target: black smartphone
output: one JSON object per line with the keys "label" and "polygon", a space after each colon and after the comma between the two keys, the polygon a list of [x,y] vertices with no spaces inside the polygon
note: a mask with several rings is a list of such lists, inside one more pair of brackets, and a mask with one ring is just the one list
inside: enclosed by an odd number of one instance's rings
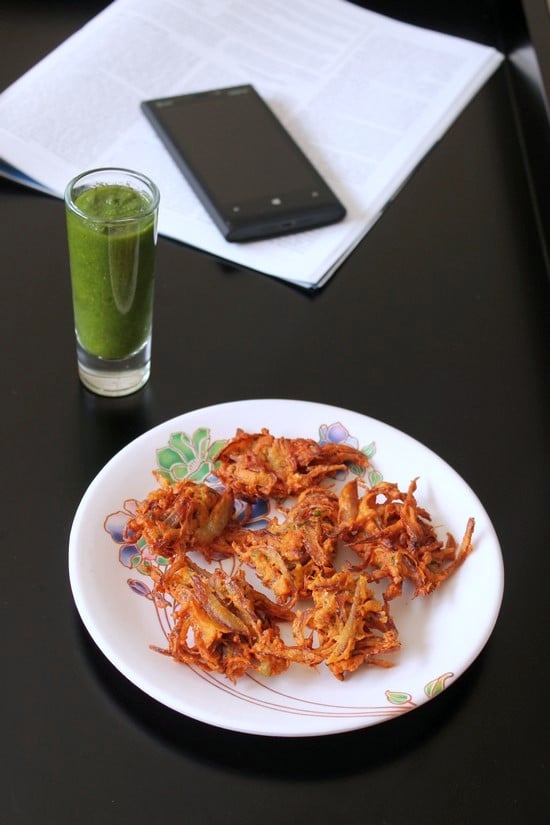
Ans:
{"label": "black smartphone", "polygon": [[213,220],[227,241],[247,241],[280,235],[325,225],[341,220],[347,211],[253,86],[248,84],[142,102],[143,110]]}

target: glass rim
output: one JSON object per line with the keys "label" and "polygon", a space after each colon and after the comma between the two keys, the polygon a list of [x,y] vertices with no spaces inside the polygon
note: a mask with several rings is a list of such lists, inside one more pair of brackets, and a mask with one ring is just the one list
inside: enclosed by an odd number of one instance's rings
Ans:
{"label": "glass rim", "polygon": [[[116,167],[99,167],[82,172],[73,177],[68,183],[65,189],[64,196],[64,200],[67,208],[80,217],[91,223],[98,224],[122,224],[134,222],[149,217],[154,214],[159,205],[160,197],[160,192],[156,184],[146,174],[124,167]],[[99,173],[119,173],[130,176],[143,182],[150,190],[152,195],[152,199],[148,210],[139,214],[139,215],[105,219],[91,217],[77,207],[72,197],[72,193],[78,182],[87,177]],[[98,180],[98,185],[102,182]]]}

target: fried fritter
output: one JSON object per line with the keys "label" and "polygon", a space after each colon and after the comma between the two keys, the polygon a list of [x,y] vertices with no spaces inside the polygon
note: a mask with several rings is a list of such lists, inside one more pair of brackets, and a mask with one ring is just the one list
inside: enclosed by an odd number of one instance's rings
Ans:
{"label": "fried fritter", "polygon": [[297,599],[307,597],[310,579],[320,572],[326,572],[331,566],[336,551],[337,537],[338,497],[331,491],[321,487],[313,487],[302,492],[296,501],[289,509],[285,520],[272,519],[267,528],[253,531],[243,530],[235,534],[232,541],[233,551],[240,560],[253,568],[263,584],[271,589],[279,602],[294,604]]}
{"label": "fried fritter", "polygon": [[327,578],[320,575],[312,582],[310,589],[313,605],[298,615],[293,624],[293,632],[296,640],[301,647],[313,646],[313,632],[318,638],[317,652],[321,653],[325,662],[333,674],[339,679],[343,679],[346,673],[351,673],[364,663],[384,667],[391,667],[393,663],[381,656],[396,652],[400,647],[397,630],[389,612],[388,604],[381,602],[369,588],[366,575],[345,569]]}
{"label": "fried fritter", "polygon": [[[146,543],[151,556],[163,557],[146,567],[152,580],[154,603],[172,611],[167,650],[159,650],[178,661],[224,675],[234,682],[250,669],[265,676],[283,673],[293,662],[313,666],[325,663],[338,680],[365,664],[389,668],[393,663],[385,657],[400,649],[399,635],[390,613],[390,601],[402,594],[404,581],[412,582],[415,596],[429,594],[454,573],[472,551],[473,518],[469,519],[460,547],[449,533],[442,543],[431,523],[430,514],[415,501],[416,479],[404,493],[396,484],[381,482],[360,495],[357,479],[346,484],[339,495],[319,482],[346,468],[349,461],[365,469],[369,462],[363,453],[345,445],[319,444],[311,440],[275,438],[265,429],[253,436],[240,430],[220,453],[218,475],[227,488],[221,493],[204,484],[187,480],[171,484],[158,473],[160,487],[149,494],[126,525],[125,540]],[[271,518],[264,529],[247,529],[235,516],[234,497],[250,502],[268,496],[275,497],[281,517]],[[219,566],[209,573],[189,557],[195,551],[208,561],[231,556],[234,569],[229,573]],[[335,561],[339,543],[355,551],[359,562],[353,567]],[[274,600],[257,590],[246,579],[241,563],[253,569],[261,584],[273,594]],[[292,629],[294,644],[287,644],[280,635],[283,624]],[[380,598],[370,586],[381,581],[386,587]]]}
{"label": "fried fritter", "polygon": [[401,595],[404,580],[409,580],[414,584],[414,596],[429,594],[454,573],[472,551],[471,540],[475,525],[474,518],[469,518],[460,547],[448,532],[445,544],[439,540],[432,525],[429,513],[418,505],[415,498],[416,480],[412,480],[406,493],[401,492],[396,484],[383,482],[366,491],[363,497],[359,498],[356,481],[349,482],[341,491],[339,508],[340,538],[362,558],[361,567],[371,582],[389,579],[384,595],[387,601]]}
{"label": "fried fritter", "polygon": [[250,434],[238,428],[235,437],[218,453],[216,474],[223,484],[232,490],[237,498],[252,502],[269,497],[280,499],[297,495],[304,490],[318,484],[323,478],[335,476],[337,472],[347,469],[347,464],[351,463],[365,469],[369,464],[365,454],[349,445],[329,443],[320,445],[312,439],[275,437],[266,428],[256,434]]}
{"label": "fried fritter", "polygon": [[224,549],[223,535],[234,514],[234,496],[230,490],[226,490],[221,494],[207,485],[187,480],[171,484],[158,473],[157,477],[161,486],[150,493],[139,506],[136,514],[126,525],[125,538],[133,543],[143,538],[152,553],[169,558],[192,549],[200,549],[208,559]]}
{"label": "fried fritter", "polygon": [[248,670],[255,670],[265,677],[286,671],[292,662],[315,666],[321,657],[308,649],[288,646],[281,640],[278,622],[294,620],[292,611],[275,603],[257,591],[246,581],[242,570],[229,575],[219,567],[212,574],[182,556],[163,575],[156,571],[155,596],[169,594],[174,601],[173,628],[168,638],[168,650],[154,649],[171,656],[177,661],[196,666],[206,671],[222,673],[234,682]]}

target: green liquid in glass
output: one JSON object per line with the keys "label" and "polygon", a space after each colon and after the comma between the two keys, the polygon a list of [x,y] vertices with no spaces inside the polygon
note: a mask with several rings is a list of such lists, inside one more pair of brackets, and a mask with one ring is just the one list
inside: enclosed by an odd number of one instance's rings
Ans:
{"label": "green liquid in glass", "polygon": [[149,336],[152,317],[155,233],[155,217],[150,212],[151,204],[145,196],[130,187],[112,184],[101,184],[83,192],[75,198],[74,204],[83,215],[67,209],[67,225],[76,333],[81,345],[91,354],[107,359],[127,358],[141,348]]}

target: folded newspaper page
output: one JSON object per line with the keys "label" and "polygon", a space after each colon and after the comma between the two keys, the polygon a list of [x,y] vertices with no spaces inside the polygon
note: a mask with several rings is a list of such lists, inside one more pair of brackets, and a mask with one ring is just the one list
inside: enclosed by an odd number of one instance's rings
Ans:
{"label": "folded newspaper page", "polygon": [[[61,197],[68,181],[81,171],[102,166],[124,166],[149,175],[161,189],[160,233],[261,273],[314,289],[324,284],[372,226],[418,164],[498,66],[503,57],[490,47],[401,23],[342,0],[216,0],[117,0],[0,95],[0,157],[5,163],[1,173]],[[338,224],[272,239],[239,244],[225,242],[140,110],[140,101],[246,83],[254,85],[344,204],[348,216]]]}

